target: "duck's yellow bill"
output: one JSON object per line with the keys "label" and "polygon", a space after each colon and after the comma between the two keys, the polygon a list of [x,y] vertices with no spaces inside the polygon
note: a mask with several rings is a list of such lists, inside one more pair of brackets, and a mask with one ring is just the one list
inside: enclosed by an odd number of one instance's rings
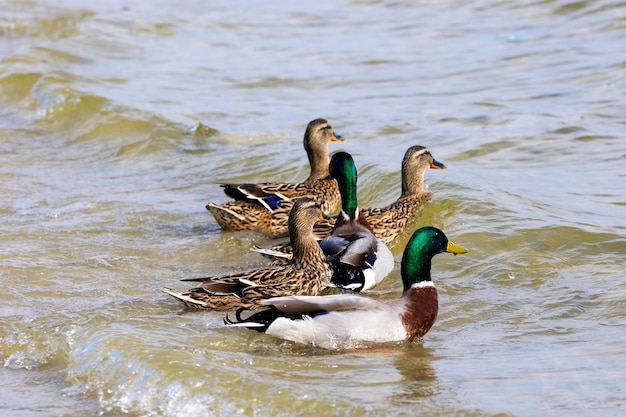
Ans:
{"label": "duck's yellow bill", "polygon": [[334,132],[330,140],[332,141],[343,142],[344,140],[342,136],[338,134],[334,134]]}
{"label": "duck's yellow bill", "polygon": [[455,254],[463,254],[468,252],[468,250],[459,245],[455,244],[450,241],[448,241],[446,252],[447,252]]}

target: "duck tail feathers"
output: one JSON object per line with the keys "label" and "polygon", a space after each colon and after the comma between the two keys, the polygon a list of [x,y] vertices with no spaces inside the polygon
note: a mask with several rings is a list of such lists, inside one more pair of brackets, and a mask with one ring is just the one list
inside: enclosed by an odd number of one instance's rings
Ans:
{"label": "duck tail feathers", "polygon": [[243,327],[253,329],[262,332],[266,332],[270,325],[279,317],[293,317],[282,312],[272,305],[258,310],[251,310],[243,308],[238,309],[235,313],[235,318],[231,319],[227,313],[224,319],[224,324],[228,327]]}

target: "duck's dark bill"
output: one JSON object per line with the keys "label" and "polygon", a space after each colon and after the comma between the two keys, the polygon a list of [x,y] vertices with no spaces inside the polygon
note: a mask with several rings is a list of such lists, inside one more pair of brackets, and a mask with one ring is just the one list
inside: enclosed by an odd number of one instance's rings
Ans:
{"label": "duck's dark bill", "polygon": [[442,163],[435,160],[434,159],[430,166],[431,169],[446,169],[446,166]]}

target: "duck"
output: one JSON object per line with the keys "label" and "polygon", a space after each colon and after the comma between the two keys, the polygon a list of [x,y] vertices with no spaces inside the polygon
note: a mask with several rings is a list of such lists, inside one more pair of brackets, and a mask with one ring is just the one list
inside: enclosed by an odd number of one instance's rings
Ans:
{"label": "duck", "polygon": [[[360,211],[368,221],[375,235],[387,245],[392,245],[403,232],[406,226],[416,215],[428,200],[432,198],[432,193],[424,190],[424,180],[425,172],[429,169],[446,170],[446,165],[435,159],[427,147],[419,145],[409,147],[406,151],[401,164],[401,193],[397,200],[386,206],[378,208],[364,208]],[[327,224],[329,220],[325,220],[321,225]]]}
{"label": "duck", "polygon": [[329,286],[333,271],[312,232],[313,225],[322,215],[321,205],[314,198],[296,198],[288,219],[289,235],[293,245],[293,257],[287,264],[210,277],[184,279],[183,281],[201,282],[198,286],[183,292],[179,292],[164,287],[162,291],[182,302],[186,307],[218,311],[233,311],[239,308],[254,308],[265,298],[288,295],[316,295],[323,289]]}
{"label": "duck", "polygon": [[[425,173],[429,168],[441,170],[446,169],[445,165],[435,159],[427,147],[420,145],[414,145],[407,149],[403,158],[401,166],[401,193],[397,200],[386,206],[382,207],[360,209],[362,216],[366,218],[374,234],[384,243],[392,248],[411,220],[414,220],[426,202],[431,199],[432,193],[424,189],[424,179]],[[331,234],[336,220],[336,217],[328,217],[314,226],[314,234],[321,239]],[[255,248],[254,250],[269,256],[289,257],[289,248],[282,244],[266,249]]]}
{"label": "duck", "polygon": [[219,226],[226,231],[258,230],[275,235],[287,231],[289,213],[293,205],[293,199],[300,197],[310,197],[316,199],[321,205],[323,213],[332,212],[338,204],[340,196],[336,181],[328,175],[328,167],[330,158],[328,152],[328,146],[331,141],[344,141],[342,136],[335,133],[331,125],[326,119],[318,118],[308,123],[304,135],[303,142],[310,166],[310,176],[300,183],[228,183],[219,185],[224,189],[225,194],[235,200],[223,204],[207,203],[206,208],[214,217]]}
{"label": "duck", "polygon": [[468,253],[466,249],[451,242],[441,229],[427,225],[418,229],[413,233],[404,250],[401,265],[403,292],[401,298],[390,300],[375,299],[359,294],[341,294],[317,296],[285,296],[266,299],[261,301],[262,308],[253,311],[242,309],[237,310],[233,320],[227,314],[224,320],[225,326],[250,328],[289,341],[334,350],[364,348],[371,344],[406,341],[412,342],[421,338],[432,328],[438,313],[438,294],[431,277],[431,261],[435,255],[445,252],[456,254]]}
{"label": "duck", "polygon": [[[332,233],[318,242],[333,269],[333,275],[331,279],[331,287],[358,292],[369,290],[382,281],[393,269],[395,261],[392,253],[385,243],[376,237],[366,218],[362,215],[358,206],[357,191],[357,169],[353,158],[348,152],[337,152],[332,156],[329,166],[330,175],[336,179],[341,197],[341,210],[334,224]],[[291,255],[290,245],[284,245],[281,251],[275,252],[271,249],[254,248],[257,252],[275,258],[274,265],[278,265],[287,261]]]}

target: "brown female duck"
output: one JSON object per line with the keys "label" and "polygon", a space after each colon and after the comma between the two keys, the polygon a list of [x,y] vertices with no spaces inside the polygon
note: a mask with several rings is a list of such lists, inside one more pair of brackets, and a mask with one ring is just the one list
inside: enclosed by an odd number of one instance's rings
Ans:
{"label": "brown female duck", "polygon": [[289,212],[295,198],[304,197],[313,198],[320,202],[323,213],[333,211],[341,198],[335,180],[328,177],[328,169],[329,161],[328,146],[331,141],[343,141],[340,135],[335,134],[329,122],[324,119],[315,119],[308,124],[305,132],[303,141],[311,169],[309,177],[301,183],[270,183],[222,184],[225,193],[236,201],[224,203],[220,205],[210,202],[206,206],[222,229],[234,231],[245,230],[260,230],[275,234],[285,232],[287,227]]}
{"label": "brown female duck", "polygon": [[368,221],[375,235],[389,246],[402,233],[409,220],[415,216],[426,201],[430,199],[432,194],[424,189],[424,176],[427,169],[446,169],[445,165],[435,160],[429,150],[423,146],[416,145],[408,148],[402,161],[401,178],[401,195],[396,201],[387,206],[379,208],[365,208],[361,209],[362,214]]}
{"label": "brown female duck", "polygon": [[309,198],[296,199],[289,216],[289,233],[293,246],[293,256],[290,262],[284,265],[219,276],[183,280],[200,282],[200,285],[182,293],[164,287],[163,291],[179,300],[188,307],[202,309],[228,311],[243,307],[252,308],[258,305],[262,299],[285,295],[316,295],[323,289],[329,285],[332,274],[331,267],[312,233],[313,224],[322,216],[320,204]]}

